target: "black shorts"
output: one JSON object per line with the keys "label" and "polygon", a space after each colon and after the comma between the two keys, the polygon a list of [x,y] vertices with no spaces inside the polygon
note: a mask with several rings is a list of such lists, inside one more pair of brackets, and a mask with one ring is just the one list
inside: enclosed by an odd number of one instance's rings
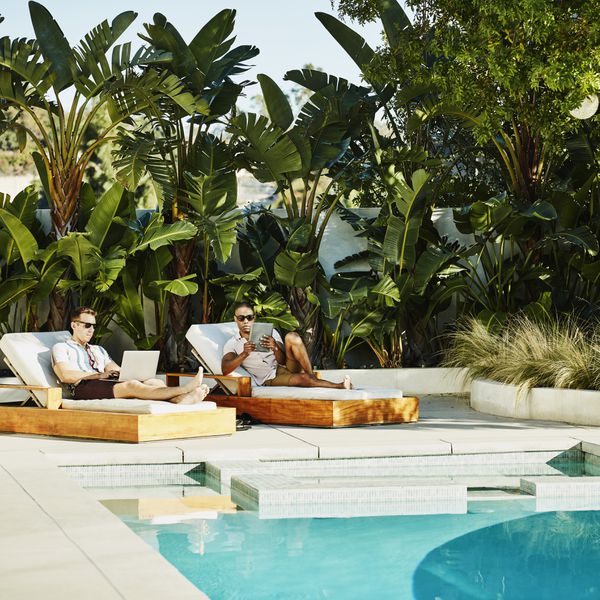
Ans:
{"label": "black shorts", "polygon": [[73,398],[76,400],[101,399],[110,399],[115,397],[113,389],[116,384],[120,382],[116,380],[109,380],[103,379],[101,380],[82,380],[73,388]]}

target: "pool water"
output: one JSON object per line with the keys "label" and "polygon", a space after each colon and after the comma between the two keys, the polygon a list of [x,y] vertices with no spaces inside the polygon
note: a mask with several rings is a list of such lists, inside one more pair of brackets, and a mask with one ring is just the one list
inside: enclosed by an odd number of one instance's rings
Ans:
{"label": "pool water", "polygon": [[470,502],[468,514],[352,518],[260,520],[253,512],[214,513],[211,518],[195,518],[164,524],[127,516],[122,517],[127,524],[213,600],[267,600],[370,599],[379,600],[572,599],[600,598],[600,511],[534,513],[534,498]]}

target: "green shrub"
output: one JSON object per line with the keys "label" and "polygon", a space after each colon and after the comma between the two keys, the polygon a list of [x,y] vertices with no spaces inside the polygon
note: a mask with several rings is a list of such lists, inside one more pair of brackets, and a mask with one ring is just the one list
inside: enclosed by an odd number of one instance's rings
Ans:
{"label": "green shrub", "polygon": [[475,319],[468,320],[451,335],[450,344],[443,361],[444,366],[468,368],[470,377],[488,379],[518,386],[522,388],[545,387],[580,389],[600,389],[600,336],[590,325],[579,323],[573,319],[538,323],[524,317],[519,317],[512,320],[499,332],[488,331],[485,326]]}

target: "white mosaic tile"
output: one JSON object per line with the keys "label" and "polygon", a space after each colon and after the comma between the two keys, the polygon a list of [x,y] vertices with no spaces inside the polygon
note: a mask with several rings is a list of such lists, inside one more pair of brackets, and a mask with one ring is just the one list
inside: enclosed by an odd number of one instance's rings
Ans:
{"label": "white mosaic tile", "polygon": [[600,498],[600,477],[572,477],[560,476],[562,477],[530,478],[521,479],[521,490],[539,498],[565,498],[572,499],[577,497]]}
{"label": "white mosaic tile", "polygon": [[[126,487],[150,485],[154,486],[163,485],[195,485],[195,479],[186,474],[194,470],[201,475],[202,469],[200,465],[194,465],[179,463],[172,464],[144,464],[122,465],[76,466],[60,467],[64,471],[82,487]],[[199,481],[198,485],[202,485]]]}

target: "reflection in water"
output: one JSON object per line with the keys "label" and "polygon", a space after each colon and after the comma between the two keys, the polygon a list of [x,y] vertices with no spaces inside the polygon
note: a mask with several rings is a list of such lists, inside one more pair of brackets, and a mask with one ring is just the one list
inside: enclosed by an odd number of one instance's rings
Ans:
{"label": "reflection in water", "polygon": [[482,599],[504,600],[521,599],[577,599],[600,598],[600,516],[599,512],[558,512],[537,514],[483,528],[452,540],[430,552],[415,571],[413,592],[416,600],[459,600]]}

